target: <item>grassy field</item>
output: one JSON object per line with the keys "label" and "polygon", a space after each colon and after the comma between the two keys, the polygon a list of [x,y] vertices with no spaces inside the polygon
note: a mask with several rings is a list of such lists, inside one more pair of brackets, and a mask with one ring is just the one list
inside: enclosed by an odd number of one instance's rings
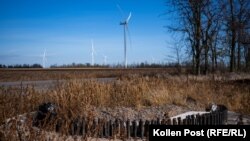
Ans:
{"label": "grassy field", "polygon": [[[172,104],[190,108],[193,109],[205,109],[206,106],[212,102],[225,105],[231,110],[245,114],[250,114],[250,79],[230,79],[226,80],[229,76],[226,75],[216,80],[214,76],[198,77],[183,75],[170,75],[165,69],[133,70],[125,70],[121,69],[117,70],[105,70],[100,69],[96,70],[23,70],[19,71],[15,70],[7,71],[1,71],[1,81],[11,81],[49,79],[71,79],[65,83],[58,82],[53,89],[42,91],[36,91],[33,86],[17,87],[0,87],[0,123],[3,123],[6,119],[25,113],[31,112],[37,110],[38,105],[44,102],[52,102],[58,104],[58,114],[63,117],[72,118],[88,113],[91,117],[96,114],[91,112],[90,107],[127,107],[140,108],[152,106],[160,106],[168,104]],[[85,78],[87,77],[117,77],[116,81],[106,83],[90,80],[78,79],[81,78]]]}

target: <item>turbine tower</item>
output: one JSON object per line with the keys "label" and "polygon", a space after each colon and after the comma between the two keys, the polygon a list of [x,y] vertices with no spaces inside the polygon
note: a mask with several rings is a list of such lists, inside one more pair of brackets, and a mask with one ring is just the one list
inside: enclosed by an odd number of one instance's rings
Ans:
{"label": "turbine tower", "polygon": [[95,52],[94,47],[94,43],[92,38],[91,43],[92,50],[91,54],[92,58],[91,65],[94,66],[94,54]]}
{"label": "turbine tower", "polygon": [[45,48],[43,55],[43,68],[47,67],[46,66],[46,64],[45,64],[47,60],[46,57],[46,50]]}
{"label": "turbine tower", "polygon": [[120,25],[123,25],[124,27],[124,67],[127,68],[127,42],[126,39],[127,41],[126,36],[127,36],[126,31],[128,31],[128,24],[130,19],[132,15],[130,11],[129,15],[125,21],[121,22],[120,21]]}

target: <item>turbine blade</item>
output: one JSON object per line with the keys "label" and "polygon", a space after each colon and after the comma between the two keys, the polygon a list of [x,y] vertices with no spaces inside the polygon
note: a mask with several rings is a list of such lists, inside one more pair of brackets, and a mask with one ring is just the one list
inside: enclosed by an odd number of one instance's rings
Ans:
{"label": "turbine blade", "polygon": [[92,48],[92,53],[95,54],[96,54],[96,51],[94,47],[94,40],[92,38],[91,42]]}
{"label": "turbine blade", "polygon": [[46,50],[45,48],[43,56],[43,60],[46,60]]}
{"label": "turbine blade", "polygon": [[132,13],[130,12],[128,17],[126,21],[126,23],[128,23],[132,15]]}
{"label": "turbine blade", "polygon": [[117,7],[122,17],[123,19],[124,17],[124,13],[122,9],[119,4],[116,4]]}
{"label": "turbine blade", "polygon": [[45,57],[46,55],[46,50],[45,48],[43,56]]}
{"label": "turbine blade", "polygon": [[46,48],[44,54],[45,62],[47,62],[47,58],[46,55],[47,55]]}
{"label": "turbine blade", "polygon": [[94,50],[94,43],[93,39],[91,39],[91,43],[92,51]]}

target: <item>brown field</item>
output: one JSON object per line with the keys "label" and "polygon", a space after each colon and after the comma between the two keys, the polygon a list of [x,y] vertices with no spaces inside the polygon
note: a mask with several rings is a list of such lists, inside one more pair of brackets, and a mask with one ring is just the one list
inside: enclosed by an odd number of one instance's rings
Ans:
{"label": "brown field", "polygon": [[[137,109],[155,106],[161,106],[171,104],[183,107],[187,107],[192,110],[203,109],[212,102],[225,105],[232,111],[238,112],[244,114],[250,114],[250,80],[246,74],[232,74],[204,76],[197,77],[186,75],[173,75],[174,70],[168,69],[87,69],[54,69],[40,70],[0,70],[0,81],[16,81],[39,80],[66,79],[71,79],[65,83],[58,82],[54,88],[46,91],[36,91],[33,86],[17,87],[0,87],[0,123],[2,123],[8,118],[14,117],[20,114],[32,112],[36,110],[39,104],[46,102],[52,102],[57,104],[59,108],[58,112],[60,116],[66,117],[70,119],[87,113],[90,116],[95,116],[90,107],[131,107]],[[81,78],[93,78],[103,77],[113,77],[118,78],[114,81],[106,83],[90,80],[78,79]]]}
{"label": "brown field", "polygon": [[150,68],[130,69],[122,69],[102,68],[53,68],[51,69],[0,69],[0,82],[15,81],[39,80],[55,80],[60,79],[89,78],[98,78],[115,77],[119,77],[131,75],[151,76],[155,75],[164,74],[172,74],[176,72],[176,69],[172,68]]}

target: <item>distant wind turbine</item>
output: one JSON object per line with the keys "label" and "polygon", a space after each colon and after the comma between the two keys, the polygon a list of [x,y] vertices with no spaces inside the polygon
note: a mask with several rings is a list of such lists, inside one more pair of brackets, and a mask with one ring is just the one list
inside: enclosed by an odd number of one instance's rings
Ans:
{"label": "distant wind turbine", "polygon": [[126,36],[127,36],[126,32],[129,32],[128,28],[128,24],[130,19],[132,15],[131,12],[130,12],[128,17],[127,17],[125,21],[121,22],[120,21],[120,25],[123,25],[124,27],[124,67],[127,68],[127,42],[126,39],[127,41]]}
{"label": "distant wind turbine", "polygon": [[94,42],[92,38],[91,43],[91,47],[92,49],[91,54],[92,60],[91,61],[91,65],[94,66],[94,54],[96,53],[94,47]]}
{"label": "distant wind turbine", "polygon": [[46,66],[47,59],[46,58],[46,49],[45,49],[42,57],[43,59],[43,68],[47,67]]}
{"label": "distant wind turbine", "polygon": [[104,61],[104,65],[108,64],[107,63],[107,56],[103,55]]}
{"label": "distant wind turbine", "polygon": [[155,59],[151,54],[152,63],[151,64],[155,63]]}

